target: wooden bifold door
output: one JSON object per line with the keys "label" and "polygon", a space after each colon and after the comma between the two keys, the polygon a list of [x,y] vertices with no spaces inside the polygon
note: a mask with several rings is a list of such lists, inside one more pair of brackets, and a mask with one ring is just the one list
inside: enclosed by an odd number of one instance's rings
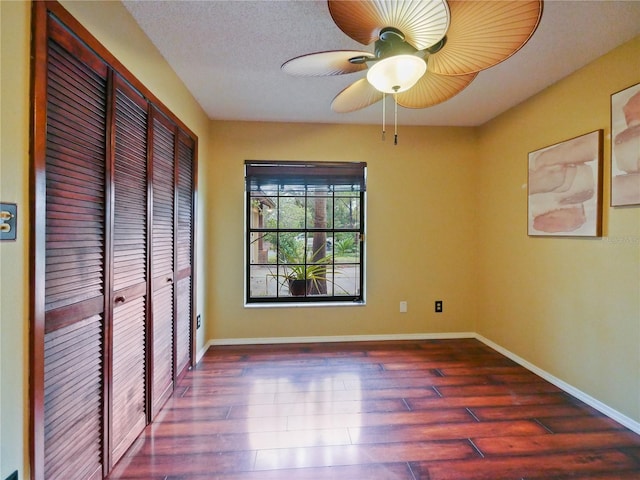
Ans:
{"label": "wooden bifold door", "polygon": [[32,185],[32,290],[31,383],[32,467],[34,479],[92,479],[105,477],[172,394],[176,380],[193,362],[194,277],[193,273],[196,137],[131,76],[57,3],[33,2]]}

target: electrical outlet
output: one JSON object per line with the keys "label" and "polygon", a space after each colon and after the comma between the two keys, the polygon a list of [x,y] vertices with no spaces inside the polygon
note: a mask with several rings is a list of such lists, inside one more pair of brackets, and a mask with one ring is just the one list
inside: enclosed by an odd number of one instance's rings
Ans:
{"label": "electrical outlet", "polygon": [[17,222],[17,204],[0,203],[0,240],[16,240]]}
{"label": "electrical outlet", "polygon": [[196,321],[197,325],[197,329],[199,329],[201,326],[201,315],[197,315]]}
{"label": "electrical outlet", "polygon": [[405,301],[401,301],[400,304],[399,309],[400,313],[406,313],[407,311],[407,302]]}
{"label": "electrical outlet", "polygon": [[443,312],[443,301],[441,300],[436,300],[435,303],[435,311],[436,313],[440,313]]}

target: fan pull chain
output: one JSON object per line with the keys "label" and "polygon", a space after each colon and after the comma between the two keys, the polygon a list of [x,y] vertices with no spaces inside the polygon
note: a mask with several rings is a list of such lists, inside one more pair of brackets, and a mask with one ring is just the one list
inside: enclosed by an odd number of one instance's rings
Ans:
{"label": "fan pull chain", "polygon": [[397,94],[394,94],[395,109],[394,116],[394,145],[398,145],[398,131],[397,133],[398,127],[398,122],[397,117],[398,109]]}
{"label": "fan pull chain", "polygon": [[382,103],[383,107],[382,110],[382,141],[385,141],[386,127],[386,122],[385,124],[386,116],[386,93],[383,92],[383,99]]}

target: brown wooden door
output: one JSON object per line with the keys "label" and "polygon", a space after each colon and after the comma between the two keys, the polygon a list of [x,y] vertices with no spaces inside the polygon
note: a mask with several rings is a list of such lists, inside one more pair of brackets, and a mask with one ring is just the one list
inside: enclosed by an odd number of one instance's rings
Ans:
{"label": "brown wooden door", "polygon": [[175,152],[175,128],[161,115],[154,113],[152,131],[152,217],[151,255],[152,293],[152,312],[150,333],[151,361],[151,416],[153,419],[173,390],[174,370],[174,282],[174,241],[175,181],[174,162]]}
{"label": "brown wooden door", "polygon": [[148,307],[147,290],[147,250],[148,234],[147,210],[148,206],[147,171],[147,125],[148,103],[118,78],[115,95],[114,162],[112,171],[114,194],[112,224],[113,246],[112,284],[110,302],[112,310],[111,360],[110,445],[110,468],[116,463],[144,428],[147,420],[146,397],[146,319]]}
{"label": "brown wooden door", "polygon": [[193,234],[194,192],[194,141],[180,133],[177,146],[178,150],[176,166],[177,217],[176,252],[176,276],[177,280],[176,291],[175,348],[175,370],[177,378],[192,364],[191,351],[193,324],[193,276],[192,271],[194,244]]}
{"label": "brown wooden door", "polygon": [[183,124],[167,110],[56,2],[33,2],[32,176],[31,227],[31,343],[30,374],[32,478],[37,479],[100,479],[109,472],[172,393],[176,375],[185,369],[192,355],[191,328],[193,297],[193,207],[195,147],[197,141]]}
{"label": "brown wooden door", "polygon": [[[40,249],[40,261],[45,264],[44,280],[43,413],[42,437],[44,453],[42,474],[46,479],[101,478],[103,466],[103,365],[105,330],[104,304],[106,239],[104,206],[106,201],[105,162],[106,154],[107,68],[98,58],[63,31],[58,23],[49,18],[49,36],[46,95],[47,101],[45,165],[36,165],[36,178],[44,178],[44,183],[36,181],[41,198],[45,199],[45,227],[44,250]],[[35,278],[36,289],[40,291],[41,279]]]}

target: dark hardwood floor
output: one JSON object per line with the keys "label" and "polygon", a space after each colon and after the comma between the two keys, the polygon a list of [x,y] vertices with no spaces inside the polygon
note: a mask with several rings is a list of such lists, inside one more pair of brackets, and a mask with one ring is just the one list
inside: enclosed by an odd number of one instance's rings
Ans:
{"label": "dark hardwood floor", "polygon": [[116,467],[110,479],[223,480],[304,480],[319,479],[406,480],[593,479],[606,480],[640,479],[640,437],[476,340],[440,340],[216,347],[210,349],[196,369],[186,375],[154,424],[150,425]]}

